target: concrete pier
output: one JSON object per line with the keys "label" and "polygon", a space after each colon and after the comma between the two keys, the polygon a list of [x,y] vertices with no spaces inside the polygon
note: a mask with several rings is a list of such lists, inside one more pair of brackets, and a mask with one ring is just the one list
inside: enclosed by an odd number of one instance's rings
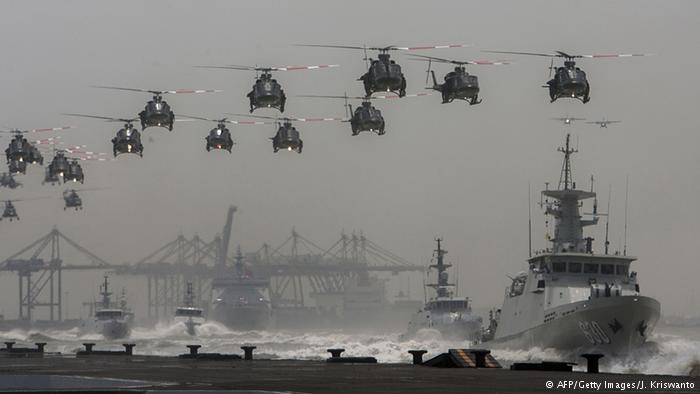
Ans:
{"label": "concrete pier", "polygon": [[385,393],[389,394],[408,393],[525,393],[562,392],[545,388],[548,382],[571,381],[629,383],[641,381],[695,382],[695,389],[677,392],[700,392],[700,378],[695,377],[610,374],[588,374],[581,372],[511,371],[507,369],[455,368],[432,368],[419,365],[403,364],[330,364],[323,361],[271,360],[212,360],[204,362],[194,359],[149,356],[115,357],[95,355],[88,358],[70,356],[60,357],[28,358],[19,363],[9,358],[0,358],[0,375],[24,375],[28,374],[97,377],[103,378],[143,380],[152,383],[154,389],[187,390],[261,390],[309,393]]}

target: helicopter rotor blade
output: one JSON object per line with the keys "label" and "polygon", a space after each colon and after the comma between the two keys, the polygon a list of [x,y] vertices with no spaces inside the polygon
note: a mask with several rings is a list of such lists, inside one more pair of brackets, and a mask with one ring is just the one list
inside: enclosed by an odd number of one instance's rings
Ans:
{"label": "helicopter rotor blade", "polygon": [[91,115],[79,114],[69,113],[65,113],[62,115],[80,117],[91,118],[100,119],[115,122],[126,122],[130,123],[135,121],[139,119],[140,118],[116,118],[100,116]]}
{"label": "helicopter rotor blade", "polygon": [[246,66],[239,66],[233,65],[231,66],[193,66],[196,68],[223,69],[240,70],[249,71],[256,71],[257,69],[256,67]]}
{"label": "helicopter rotor blade", "polygon": [[12,199],[2,200],[0,201],[6,202],[10,202],[27,201],[38,200],[42,199],[46,199],[51,198],[48,196],[43,196],[39,197],[23,198],[16,199]]}
{"label": "helicopter rotor blade", "polygon": [[160,94],[191,94],[210,93],[214,93],[223,92],[223,90],[214,89],[192,90],[185,89],[182,89],[178,90],[169,90],[160,92]]}
{"label": "helicopter rotor blade", "polygon": [[411,54],[408,59],[417,60],[428,61],[429,63],[433,61],[443,63],[447,63],[459,65],[463,65],[467,64],[474,65],[503,65],[510,64],[510,61],[502,60],[497,61],[483,60],[465,60],[465,61],[440,58],[431,56],[419,55]]}
{"label": "helicopter rotor blade", "polygon": [[243,114],[231,113],[226,113],[224,114],[231,115],[244,117],[255,118],[264,119],[268,119],[277,121],[278,120],[283,118],[279,117],[274,117],[258,115]]}
{"label": "helicopter rotor blade", "polygon": [[628,57],[638,57],[649,56],[653,56],[656,54],[647,54],[642,53],[638,54],[597,54],[579,55],[576,57],[587,58],[607,58]]}
{"label": "helicopter rotor blade", "polygon": [[527,52],[505,51],[484,50],[481,52],[494,53],[506,54],[527,55],[535,56],[552,57],[563,57],[561,54],[557,53],[539,53]]}
{"label": "helicopter rotor blade", "polygon": [[406,47],[401,47],[393,46],[387,47],[384,49],[409,51],[420,50],[439,49],[458,48],[469,47],[473,44],[450,44],[448,45],[440,45],[428,46]]}
{"label": "helicopter rotor blade", "polygon": [[159,94],[163,92],[158,91],[141,89],[135,88],[130,88],[120,87],[108,86],[96,85],[91,87],[96,88],[107,89],[118,90],[127,91],[140,92],[156,94]]}

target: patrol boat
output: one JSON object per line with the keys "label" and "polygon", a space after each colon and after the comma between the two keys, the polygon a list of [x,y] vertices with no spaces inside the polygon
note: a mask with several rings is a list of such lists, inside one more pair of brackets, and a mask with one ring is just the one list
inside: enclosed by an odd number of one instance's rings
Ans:
{"label": "patrol boat", "polygon": [[192,336],[196,335],[196,327],[200,325],[204,322],[204,310],[195,306],[194,301],[194,295],[191,281],[187,283],[187,287],[183,306],[179,306],[175,311],[175,321],[180,322],[181,320],[185,324],[187,333]]}
{"label": "patrol boat", "polygon": [[253,278],[251,273],[245,269],[241,252],[239,247],[236,257],[234,276],[216,278],[212,282],[212,290],[213,296],[212,309],[213,319],[222,323],[232,329],[246,330],[263,329],[269,325],[271,320],[271,304],[269,294],[269,280]]}
{"label": "patrol boat", "polygon": [[127,337],[130,333],[131,327],[133,320],[133,314],[126,306],[125,294],[123,293],[118,305],[113,304],[110,298],[111,294],[108,290],[108,277],[104,275],[104,281],[101,288],[102,301],[96,305],[94,316],[93,327],[96,331],[100,333],[107,339],[117,339]]}
{"label": "patrol boat", "polygon": [[[564,156],[558,190],[542,190],[544,214],[554,217],[554,235],[547,236],[552,248],[537,252],[528,259],[528,271],[517,274],[505,291],[503,306],[495,315],[487,331],[492,337],[492,344],[501,347],[524,349],[534,347],[570,350],[593,350],[607,354],[624,354],[641,345],[649,338],[660,316],[660,303],[655,299],[641,295],[636,272],[630,271],[630,265],[636,258],[620,252],[610,254],[606,223],[606,239],[604,253],[593,252],[593,237],[582,234],[584,227],[596,225],[600,216],[607,215],[597,213],[596,192],[576,189],[576,183],[572,181],[571,155],[577,151],[570,146],[570,135],[566,135],[566,146],[558,149]],[[588,214],[579,212],[584,200],[593,199],[593,211]]]}
{"label": "patrol boat", "polygon": [[448,252],[441,248],[441,239],[438,238],[435,253],[437,263],[429,266],[437,271],[437,283],[425,285],[435,290],[436,296],[428,301],[423,308],[413,315],[410,321],[407,336],[412,336],[419,330],[425,328],[435,329],[441,332],[443,338],[459,340],[479,341],[481,334],[482,318],[472,313],[470,302],[468,297],[457,297],[453,295],[454,284],[450,284],[447,269],[452,265],[444,263],[444,255]]}

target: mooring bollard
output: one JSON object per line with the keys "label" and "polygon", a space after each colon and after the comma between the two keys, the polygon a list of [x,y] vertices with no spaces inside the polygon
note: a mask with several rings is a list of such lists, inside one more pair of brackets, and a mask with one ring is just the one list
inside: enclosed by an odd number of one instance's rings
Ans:
{"label": "mooring bollard", "polygon": [[133,349],[135,346],[135,344],[131,343],[126,343],[121,345],[124,346],[125,350],[125,353],[128,355],[133,355]]}
{"label": "mooring bollard", "polygon": [[198,349],[202,346],[200,345],[187,345],[190,351],[190,355],[194,355],[193,356],[198,354]]}
{"label": "mooring bollard", "polygon": [[13,346],[16,343],[12,341],[7,341],[9,342],[4,342],[5,346],[6,344],[6,348],[9,352],[9,350],[12,350]]}
{"label": "mooring bollard", "polygon": [[489,353],[490,355],[490,350],[482,349],[472,349],[468,350],[474,355],[475,359],[476,368],[485,368],[486,366],[486,357]]}
{"label": "mooring bollard", "polygon": [[346,350],[342,348],[334,348],[332,349],[327,349],[327,352],[330,352],[332,357],[341,357],[341,354]]}
{"label": "mooring bollard", "polygon": [[95,343],[83,343],[83,345],[85,348],[85,352],[88,353],[92,353]]}
{"label": "mooring bollard", "polygon": [[45,342],[38,342],[34,344],[37,346],[37,351],[40,353],[44,353],[44,349],[46,344]]}
{"label": "mooring bollard", "polygon": [[422,361],[423,355],[428,352],[425,350],[410,350],[407,352],[413,356],[413,364],[416,365],[422,364],[423,360]]}
{"label": "mooring bollard", "polygon": [[585,358],[587,361],[587,373],[599,373],[599,359],[605,356],[602,354],[582,354],[581,357]]}
{"label": "mooring bollard", "polygon": [[256,346],[241,346],[241,348],[244,352],[244,360],[252,360],[253,358],[253,350],[256,349]]}

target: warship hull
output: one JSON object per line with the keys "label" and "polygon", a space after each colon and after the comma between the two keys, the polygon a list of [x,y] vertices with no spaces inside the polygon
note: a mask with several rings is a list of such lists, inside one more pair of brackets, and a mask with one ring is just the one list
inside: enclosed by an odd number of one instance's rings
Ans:
{"label": "warship hull", "polygon": [[495,348],[528,349],[535,347],[563,350],[577,350],[592,351],[607,354],[627,354],[630,350],[640,347],[650,336],[660,317],[660,303],[652,298],[640,296],[621,296],[576,302],[547,310],[546,315],[548,321],[521,332],[492,340],[486,343]]}
{"label": "warship hull", "polygon": [[106,339],[119,339],[128,337],[130,333],[130,327],[129,323],[123,322],[111,322],[103,324],[101,332]]}
{"label": "warship hull", "polygon": [[234,307],[220,305],[213,308],[213,319],[223,324],[227,327],[234,330],[258,330],[265,329],[270,326],[271,318],[271,310],[266,307],[244,307],[240,306]]}

